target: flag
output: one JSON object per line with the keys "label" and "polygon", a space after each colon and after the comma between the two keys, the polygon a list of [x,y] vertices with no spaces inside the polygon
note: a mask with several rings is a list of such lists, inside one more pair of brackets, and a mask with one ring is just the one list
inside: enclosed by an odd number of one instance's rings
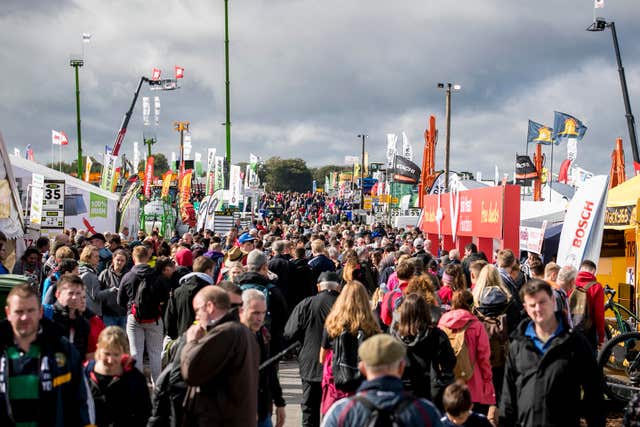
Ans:
{"label": "flag", "polygon": [[516,161],[515,174],[516,184],[524,186],[530,186],[534,180],[538,178],[538,174],[534,164],[529,156],[516,154]]}
{"label": "flag", "polygon": [[224,171],[224,157],[220,156],[215,156],[214,175],[214,187],[213,192],[225,188]]}
{"label": "flag", "polygon": [[567,138],[574,138],[578,140],[582,139],[587,129],[587,127],[579,120],[572,116],[565,113],[554,111],[554,128],[553,139],[557,145],[560,139]]}
{"label": "flag", "polygon": [[143,121],[145,126],[149,125],[150,107],[150,101],[149,97],[143,97],[142,99],[142,103]]}
{"label": "flag", "polygon": [[52,130],[52,144],[55,145],[68,145],[68,139],[65,133],[61,131]]}
{"label": "flag", "polygon": [[144,183],[143,192],[145,198],[149,199],[151,196],[151,187],[153,179],[154,169],[154,162],[155,160],[153,156],[149,156],[146,163]]}
{"label": "flag", "polygon": [[134,172],[132,173],[137,174],[138,172],[139,165],[140,159],[140,152],[138,147],[138,141],[134,141],[133,144],[133,158]]}
{"label": "flag", "polygon": [[393,167],[393,160],[396,153],[396,148],[397,136],[394,134],[387,134],[387,150],[386,154],[387,160],[387,168],[390,169]]}
{"label": "flag", "polygon": [[529,120],[528,125],[527,143],[539,143],[545,145],[550,145],[553,141],[552,137],[553,133],[553,129],[539,123]]}
{"label": "flag", "polygon": [[34,154],[30,144],[28,144],[26,148],[25,157],[29,160],[34,161]]}
{"label": "flag", "polygon": [[159,125],[160,111],[161,107],[160,100],[159,96],[155,96],[154,99],[154,113],[155,125],[157,126]]}
{"label": "flag", "polygon": [[216,148],[209,148],[208,151],[207,167],[206,180],[206,194],[210,196],[213,192],[214,186],[214,171]]}
{"label": "flag", "polygon": [[19,157],[21,157],[21,153],[19,148],[15,147],[14,148],[14,156]]}
{"label": "flag", "polygon": [[411,161],[413,161],[413,154],[412,147],[405,132],[403,130],[402,135],[403,139],[402,148],[402,156],[407,159]]}
{"label": "flag", "polygon": [[173,173],[171,170],[167,170],[169,171],[165,172],[162,178],[162,182],[161,197],[163,199],[167,198],[169,195],[170,184],[172,179]]}
{"label": "flag", "polygon": [[594,8],[597,9],[604,8],[604,0],[594,0]]}
{"label": "flag", "polygon": [[180,79],[184,77],[184,69],[183,67],[175,66],[175,77],[176,79]]}
{"label": "flag", "polygon": [[158,68],[153,68],[152,71],[152,75],[151,80],[156,81],[160,79],[161,74],[161,70]]}
{"label": "flag", "polygon": [[112,150],[112,148],[107,145],[105,145],[105,154],[111,154]]}
{"label": "flag", "polygon": [[420,179],[421,171],[419,167],[414,163],[400,155],[396,155],[394,162],[395,166],[393,170],[393,177],[394,181],[411,184],[417,184]]}
{"label": "flag", "polygon": [[82,41],[85,43],[89,43],[91,39],[92,35],[93,34],[87,33],[82,33]]}
{"label": "flag", "polygon": [[92,165],[92,160],[90,156],[87,156],[86,160],[86,164],[84,180],[85,182],[89,182],[90,178],[90,172]]}

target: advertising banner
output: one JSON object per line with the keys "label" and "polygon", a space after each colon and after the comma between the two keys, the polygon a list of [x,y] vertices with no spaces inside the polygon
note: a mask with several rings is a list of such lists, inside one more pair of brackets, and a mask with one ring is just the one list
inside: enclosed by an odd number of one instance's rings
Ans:
{"label": "advertising banner", "polygon": [[30,225],[39,230],[42,219],[42,212],[44,193],[44,176],[39,174],[33,173],[32,177],[30,217]]}
{"label": "advertising banner", "polygon": [[89,217],[92,218],[99,217],[103,218],[107,218],[107,198],[99,195],[95,193],[91,192],[90,195],[90,200]]}
{"label": "advertising banner", "polygon": [[191,190],[191,182],[192,178],[193,170],[187,170],[183,175],[181,180],[180,199],[181,204],[189,202]]}
{"label": "advertising banner", "polygon": [[224,171],[224,157],[220,156],[215,156],[214,180],[214,192],[225,188]]}
{"label": "advertising banner", "polygon": [[238,206],[241,195],[242,182],[241,175],[241,170],[240,166],[235,165],[231,165],[230,170],[230,186],[231,196],[229,202],[229,206]]}
{"label": "advertising banner", "polygon": [[417,184],[420,178],[421,172],[420,168],[414,163],[407,159],[396,154],[394,162],[395,166],[393,170],[394,170],[394,175],[393,177],[394,181],[410,184]]}
{"label": "advertising banner", "polygon": [[145,170],[144,189],[143,191],[145,198],[149,199],[151,196],[151,187],[153,179],[154,169],[154,157],[150,155],[147,159]]}
{"label": "advertising banner", "polygon": [[212,195],[215,184],[215,160],[216,148],[209,148],[208,151],[207,161],[206,178],[206,195]]}
{"label": "advertising banner", "polygon": [[165,172],[165,173],[162,178],[162,183],[161,198],[165,198],[169,196],[169,193],[170,185],[173,173],[170,169],[169,171]]}
{"label": "advertising banner", "polygon": [[101,180],[100,188],[107,191],[111,191],[112,186],[115,173],[116,162],[118,157],[110,154],[105,154],[104,156],[105,162],[103,166],[103,172]]}
{"label": "advertising banner", "polygon": [[597,175],[585,182],[578,190],[568,205],[559,243],[557,261],[558,265],[570,265],[579,268],[583,260],[588,259],[598,264],[600,254],[605,215],[605,206],[608,189],[608,175]]}

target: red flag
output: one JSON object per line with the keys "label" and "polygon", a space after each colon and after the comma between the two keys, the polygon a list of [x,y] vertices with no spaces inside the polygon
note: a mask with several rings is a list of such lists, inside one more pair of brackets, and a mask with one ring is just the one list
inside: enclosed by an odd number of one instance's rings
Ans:
{"label": "red flag", "polygon": [[153,68],[152,72],[152,76],[151,80],[152,80],[156,81],[160,79],[161,74],[161,70],[158,68]]}
{"label": "red flag", "polygon": [[144,195],[148,200],[151,196],[151,187],[153,179],[154,169],[154,160],[155,160],[153,156],[148,156],[145,171],[145,177],[143,191]]}
{"label": "red flag", "polygon": [[175,77],[176,79],[180,79],[184,77],[184,69],[183,67],[175,66]]}
{"label": "red flag", "polygon": [[55,145],[68,145],[68,139],[65,133],[61,131],[52,130],[52,144]]}

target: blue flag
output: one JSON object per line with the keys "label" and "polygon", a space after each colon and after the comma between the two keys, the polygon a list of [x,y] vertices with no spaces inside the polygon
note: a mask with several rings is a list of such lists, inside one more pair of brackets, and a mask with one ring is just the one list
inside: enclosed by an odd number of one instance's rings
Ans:
{"label": "blue flag", "polygon": [[565,138],[575,138],[578,140],[582,139],[587,129],[581,121],[570,115],[560,112],[554,111],[554,133],[553,138],[556,143],[559,143],[559,140]]}
{"label": "blue flag", "polygon": [[546,145],[550,145],[553,141],[552,137],[553,135],[553,129],[539,123],[529,120],[528,127],[527,143],[538,143]]}

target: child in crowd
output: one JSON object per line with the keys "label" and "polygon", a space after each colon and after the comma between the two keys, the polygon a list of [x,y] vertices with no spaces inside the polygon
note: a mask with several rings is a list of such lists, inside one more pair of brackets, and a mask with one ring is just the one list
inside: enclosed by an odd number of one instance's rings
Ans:
{"label": "child in crowd", "polygon": [[494,427],[488,418],[481,414],[476,413],[471,410],[473,406],[469,389],[464,383],[459,382],[448,385],[443,394],[443,405],[446,415],[441,419],[443,426],[448,427],[462,426],[467,427]]}

